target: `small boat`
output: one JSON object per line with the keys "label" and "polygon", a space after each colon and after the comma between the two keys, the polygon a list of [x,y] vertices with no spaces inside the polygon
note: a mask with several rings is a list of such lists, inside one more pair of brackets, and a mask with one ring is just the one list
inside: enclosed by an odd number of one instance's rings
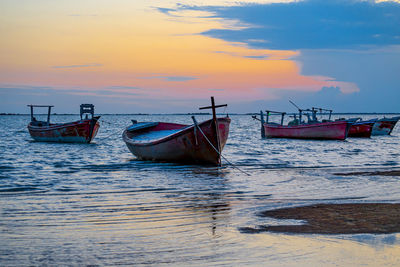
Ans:
{"label": "small boat", "polygon": [[377,119],[373,119],[366,121],[364,121],[359,118],[354,122],[353,122],[350,128],[348,135],[348,137],[363,137],[367,138],[371,137],[373,126],[375,123]]}
{"label": "small boat", "polygon": [[138,159],[145,160],[202,164],[221,165],[221,154],[228,138],[230,121],[230,117],[216,118],[215,108],[222,107],[228,105],[215,105],[213,96],[211,99],[212,106],[199,109],[206,109],[211,108],[213,112],[213,118],[209,120],[199,123],[192,117],[194,123],[190,125],[162,122],[141,122],[131,121],[134,123],[124,130],[122,137],[128,148]]}
{"label": "small boat", "polygon": [[[90,143],[96,135],[100,126],[98,120],[101,116],[94,116],[94,105],[90,104],[82,104],[80,107],[80,115],[81,119],[73,122],[61,123],[50,123],[51,105],[28,105],[31,110],[31,121],[28,125],[28,129],[31,136],[35,141],[48,142],[57,142],[80,143]],[[44,107],[48,108],[47,117],[47,121],[38,121],[34,116],[34,107]],[[87,118],[90,113],[91,118]],[[85,118],[82,117],[85,113]]]}
{"label": "small boat", "polygon": [[397,117],[387,118],[384,117],[384,118],[377,120],[373,126],[372,133],[372,135],[390,135],[397,122],[399,121],[400,117],[400,116],[395,116]]}
{"label": "small boat", "polygon": [[[311,110],[307,109],[299,109],[299,118],[298,120],[295,114],[294,120],[288,123],[288,125],[283,125],[284,117],[287,112],[266,111],[266,120],[264,123],[264,115],[262,111],[260,111],[261,120],[261,133],[262,137],[273,138],[284,138],[307,139],[334,140],[342,140],[346,139],[352,122],[346,120],[336,121],[324,120],[320,122],[316,117],[316,107]],[[270,115],[277,115],[281,115],[281,124],[277,123],[269,122]],[[308,122],[301,121],[304,114],[308,117]],[[310,118],[309,114],[304,112],[312,112],[312,118]],[[258,119],[254,115],[253,119]]]}

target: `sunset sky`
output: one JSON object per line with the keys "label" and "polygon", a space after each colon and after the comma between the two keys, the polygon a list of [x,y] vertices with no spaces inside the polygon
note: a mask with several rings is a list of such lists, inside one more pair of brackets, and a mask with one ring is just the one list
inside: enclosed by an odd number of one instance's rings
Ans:
{"label": "sunset sky", "polygon": [[168,0],[78,0],[0,0],[0,112],[28,113],[27,104],[53,104],[57,113],[77,113],[81,103],[94,103],[98,113],[159,113],[196,112],[199,106],[207,105],[212,95],[220,105],[227,103],[229,112],[256,112],[262,109],[273,109],[294,112],[289,99],[304,107],[319,106],[333,109],[338,112],[400,112],[400,1],[363,1],[341,0],[278,1]]}

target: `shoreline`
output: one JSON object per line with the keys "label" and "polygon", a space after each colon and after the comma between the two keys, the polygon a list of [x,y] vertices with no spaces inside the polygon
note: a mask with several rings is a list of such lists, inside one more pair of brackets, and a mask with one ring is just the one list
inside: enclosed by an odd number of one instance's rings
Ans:
{"label": "shoreline", "polygon": [[245,227],[238,229],[243,233],[251,233],[270,232],[300,234],[387,234],[400,232],[400,203],[350,203],[348,204],[318,204],[306,206],[278,209],[265,211],[259,214],[260,217],[268,217],[278,219],[289,219],[306,221],[304,224],[290,225],[262,225],[255,228],[249,227]]}

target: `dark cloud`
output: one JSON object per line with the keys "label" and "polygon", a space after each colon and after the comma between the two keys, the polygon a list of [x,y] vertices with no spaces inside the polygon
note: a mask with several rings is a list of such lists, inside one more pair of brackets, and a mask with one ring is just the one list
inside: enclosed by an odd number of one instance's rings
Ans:
{"label": "dark cloud", "polygon": [[174,15],[171,13],[177,11],[174,9],[169,8],[165,8],[157,7],[156,9],[160,12],[167,15],[172,16],[176,17],[175,16],[177,15]]}
{"label": "dark cloud", "polygon": [[179,9],[191,9],[209,11],[217,18],[221,18],[230,21],[239,21],[245,28],[236,29],[214,29],[201,33],[204,35],[233,42],[242,42],[256,48],[287,50],[312,49],[347,48],[356,48],[366,46],[375,46],[400,44],[400,4],[395,2],[374,3],[373,1],[331,0],[308,0],[289,3],[257,4],[252,4],[228,7],[196,7],[180,6]]}

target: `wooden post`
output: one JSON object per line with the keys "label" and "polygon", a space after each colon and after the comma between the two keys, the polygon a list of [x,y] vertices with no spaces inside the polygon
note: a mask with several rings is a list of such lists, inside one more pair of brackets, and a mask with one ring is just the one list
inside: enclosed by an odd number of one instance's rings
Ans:
{"label": "wooden post", "polygon": [[214,97],[212,95],[211,100],[211,106],[203,107],[199,108],[200,110],[205,109],[212,109],[213,120],[213,124],[216,137],[217,151],[219,159],[219,165],[221,165],[221,147],[220,140],[218,123],[216,113],[216,108],[222,107],[226,107],[227,105],[228,104],[219,105],[215,105]]}
{"label": "wooden post", "polygon": [[261,125],[261,137],[264,138],[265,138],[265,134],[264,121],[264,116],[262,111],[260,111]]}
{"label": "wooden post", "polygon": [[50,124],[50,118],[51,110],[51,106],[48,106],[48,113],[47,120],[47,124]]}
{"label": "wooden post", "polygon": [[299,125],[302,124],[302,111],[303,110],[299,109],[299,124],[298,122]]}
{"label": "wooden post", "polygon": [[33,114],[33,105],[30,105],[31,116],[31,120],[32,122],[34,117]]}
{"label": "wooden post", "polygon": [[283,125],[283,123],[285,114],[284,111],[281,115],[281,125]]}

